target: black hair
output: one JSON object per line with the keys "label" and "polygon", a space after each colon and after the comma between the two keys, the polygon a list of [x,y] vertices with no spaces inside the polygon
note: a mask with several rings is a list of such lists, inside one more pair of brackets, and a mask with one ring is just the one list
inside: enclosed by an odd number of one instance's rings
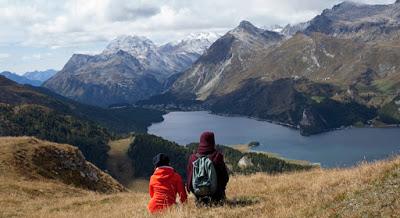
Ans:
{"label": "black hair", "polygon": [[162,153],[160,153],[154,157],[153,160],[153,164],[155,168],[163,166],[169,166],[170,162],[169,158],[166,154]]}

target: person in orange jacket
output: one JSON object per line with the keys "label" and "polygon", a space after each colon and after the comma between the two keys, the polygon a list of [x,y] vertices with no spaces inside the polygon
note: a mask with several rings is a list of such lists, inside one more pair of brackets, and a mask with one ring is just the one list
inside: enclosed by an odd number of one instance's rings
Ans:
{"label": "person in orange jacket", "polygon": [[148,209],[150,213],[155,213],[160,212],[170,206],[176,204],[176,195],[178,194],[180,198],[180,203],[185,203],[187,199],[187,195],[184,184],[180,175],[171,167],[169,163],[169,159],[167,155],[161,153],[153,158],[153,163],[156,169],[150,179],[149,190],[150,195],[151,199],[148,205]]}

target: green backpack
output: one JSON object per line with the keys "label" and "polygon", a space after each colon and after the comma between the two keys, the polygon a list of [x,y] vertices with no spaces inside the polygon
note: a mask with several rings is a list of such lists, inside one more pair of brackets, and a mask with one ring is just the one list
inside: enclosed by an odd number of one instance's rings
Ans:
{"label": "green backpack", "polygon": [[217,176],[216,171],[214,165],[208,156],[202,156],[198,154],[195,155],[199,158],[193,162],[192,187],[193,185],[194,194],[197,196],[211,196],[216,193],[217,187]]}

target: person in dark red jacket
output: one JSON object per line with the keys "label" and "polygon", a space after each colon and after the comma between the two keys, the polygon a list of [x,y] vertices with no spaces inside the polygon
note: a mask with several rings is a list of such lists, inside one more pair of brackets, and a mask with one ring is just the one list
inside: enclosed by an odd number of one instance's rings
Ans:
{"label": "person in dark red jacket", "polygon": [[197,203],[202,203],[206,204],[213,203],[222,203],[226,197],[225,192],[226,186],[229,180],[229,176],[224,160],[223,154],[217,150],[216,151],[215,144],[215,138],[213,132],[204,132],[200,138],[200,143],[196,153],[192,154],[189,158],[187,168],[187,187],[188,191],[193,193],[192,178],[193,166],[193,162],[198,158],[196,154],[203,155],[207,155],[213,163],[216,171],[218,184],[217,187],[217,192],[209,199],[199,198],[196,196]]}
{"label": "person in dark red jacket", "polygon": [[187,194],[181,177],[169,164],[169,159],[167,155],[161,153],[154,157],[153,162],[155,166],[155,170],[153,174],[150,179],[149,189],[149,193],[151,198],[148,205],[148,209],[150,213],[155,213],[160,212],[172,205],[176,204],[176,197],[178,193],[181,203],[185,203],[187,199]]}

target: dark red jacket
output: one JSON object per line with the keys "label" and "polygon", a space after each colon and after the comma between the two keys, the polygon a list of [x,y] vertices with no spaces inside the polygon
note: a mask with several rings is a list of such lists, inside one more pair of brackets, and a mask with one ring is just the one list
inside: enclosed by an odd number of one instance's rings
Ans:
{"label": "dark red jacket", "polygon": [[[204,132],[200,138],[200,143],[198,148],[197,153],[201,155],[207,155],[213,163],[216,171],[218,183],[217,192],[212,198],[216,200],[220,200],[225,198],[225,192],[226,186],[229,180],[229,176],[224,160],[223,154],[215,149],[215,143],[214,134],[211,132]],[[193,166],[193,162],[198,158],[196,154],[192,154],[189,158],[187,166],[187,188],[188,192],[193,192],[192,181]]]}

